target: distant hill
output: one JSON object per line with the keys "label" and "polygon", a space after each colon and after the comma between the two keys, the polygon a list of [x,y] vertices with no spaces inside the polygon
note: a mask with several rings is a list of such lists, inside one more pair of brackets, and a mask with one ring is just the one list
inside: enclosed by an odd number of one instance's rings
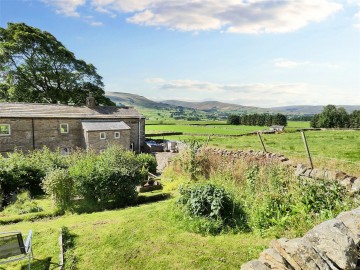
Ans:
{"label": "distant hill", "polygon": [[168,104],[164,104],[159,102],[156,102],[139,95],[127,93],[117,92],[106,92],[106,94],[105,95],[118,105],[131,106],[140,108],[157,109],[164,108],[168,108],[169,106]]}
{"label": "distant hill", "polygon": [[166,101],[162,101],[162,103],[190,108],[206,111],[226,111],[253,112],[267,112],[270,110],[261,108],[256,107],[246,106],[236,104],[224,103],[216,101],[193,102],[180,101],[176,100],[164,100]]}
{"label": "distant hill", "polygon": [[[226,103],[215,101],[193,102],[189,102],[177,100],[167,100],[160,102],[153,101],[145,97],[139,95],[119,92],[106,92],[106,96],[118,105],[129,106],[134,107],[149,118],[158,120],[171,118],[176,119],[187,119],[190,117],[197,117],[201,119],[226,119],[228,114],[241,114],[245,113],[249,114],[254,113],[281,113],[289,115],[312,115],[320,113],[325,105],[323,106],[300,105],[277,107],[267,108],[263,108]],[[337,107],[343,107],[350,113],[355,110],[360,110],[360,105],[337,105]]]}
{"label": "distant hill", "polygon": [[[307,114],[311,115],[320,113],[325,105],[312,106],[310,105],[296,105],[292,106],[274,107],[270,108],[270,110],[276,111],[280,111],[285,114]],[[336,105],[336,107],[342,107],[349,113],[353,112],[355,110],[360,110],[360,105]]]}

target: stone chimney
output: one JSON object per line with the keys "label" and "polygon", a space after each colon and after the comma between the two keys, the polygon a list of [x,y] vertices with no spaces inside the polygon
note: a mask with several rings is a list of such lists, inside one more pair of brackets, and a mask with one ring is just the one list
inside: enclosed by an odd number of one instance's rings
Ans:
{"label": "stone chimney", "polygon": [[91,109],[94,109],[96,107],[95,98],[91,96],[93,95],[90,93],[89,94],[89,95],[86,99],[86,106]]}

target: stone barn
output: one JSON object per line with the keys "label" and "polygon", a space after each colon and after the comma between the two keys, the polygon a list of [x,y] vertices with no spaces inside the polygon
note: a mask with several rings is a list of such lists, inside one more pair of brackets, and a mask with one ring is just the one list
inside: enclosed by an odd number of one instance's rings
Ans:
{"label": "stone barn", "polygon": [[120,144],[125,148],[134,151],[138,153],[142,151],[145,141],[145,117],[132,107],[96,106],[94,98],[90,97],[87,100],[87,106],[73,106],[53,104],[11,103],[0,103],[0,154],[14,151],[14,148],[25,151],[43,148],[45,146],[52,150],[60,148],[63,154],[67,154],[73,149],[80,148],[87,149],[91,148],[98,152],[103,151],[110,144]]}

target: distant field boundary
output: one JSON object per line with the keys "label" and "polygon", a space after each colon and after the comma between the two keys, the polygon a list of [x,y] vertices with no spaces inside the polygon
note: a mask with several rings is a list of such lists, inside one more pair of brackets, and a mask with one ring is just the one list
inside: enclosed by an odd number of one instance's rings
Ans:
{"label": "distant field boundary", "polygon": [[267,131],[257,131],[241,134],[208,134],[204,133],[200,134],[194,133],[172,132],[159,133],[145,134],[145,135],[147,138],[152,137],[171,136],[179,135],[196,136],[202,136],[221,137],[238,137],[255,135],[259,132],[263,134],[274,134],[277,132],[273,131],[269,131],[265,130]]}
{"label": "distant field boundary", "polygon": [[182,132],[164,132],[162,133],[155,133],[145,134],[146,137],[154,137],[167,136],[182,135],[190,135]]}

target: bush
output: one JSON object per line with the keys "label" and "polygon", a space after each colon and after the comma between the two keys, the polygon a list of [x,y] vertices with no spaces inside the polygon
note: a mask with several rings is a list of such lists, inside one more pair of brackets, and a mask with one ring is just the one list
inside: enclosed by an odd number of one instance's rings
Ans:
{"label": "bush", "polygon": [[178,204],[182,206],[183,210],[187,216],[188,221],[192,219],[194,221],[192,225],[200,232],[215,234],[225,230],[228,228],[234,228],[238,226],[244,228],[246,227],[246,220],[245,215],[240,206],[234,202],[230,194],[222,187],[216,186],[212,184],[198,184],[185,187],[180,187],[179,191],[181,196],[178,200]]}
{"label": "bush", "polygon": [[68,209],[71,205],[71,201],[74,196],[74,181],[72,177],[71,177],[66,169],[55,169],[48,173],[45,178],[43,182],[43,187],[46,193],[50,195],[57,206],[61,209]]}
{"label": "bush", "polygon": [[155,174],[156,174],[157,164],[156,158],[152,155],[148,154],[139,154],[136,157],[137,159],[150,173]]}
{"label": "bush", "polygon": [[145,180],[147,175],[147,171],[142,170],[144,164],[139,161],[133,152],[127,151],[117,146],[111,146],[106,151],[99,155],[92,153],[84,154],[80,159],[79,157],[69,169],[70,174],[74,179],[76,183],[76,189],[79,195],[83,197],[90,202],[99,203],[104,207],[118,207],[132,204],[136,202],[137,193],[134,188]]}

